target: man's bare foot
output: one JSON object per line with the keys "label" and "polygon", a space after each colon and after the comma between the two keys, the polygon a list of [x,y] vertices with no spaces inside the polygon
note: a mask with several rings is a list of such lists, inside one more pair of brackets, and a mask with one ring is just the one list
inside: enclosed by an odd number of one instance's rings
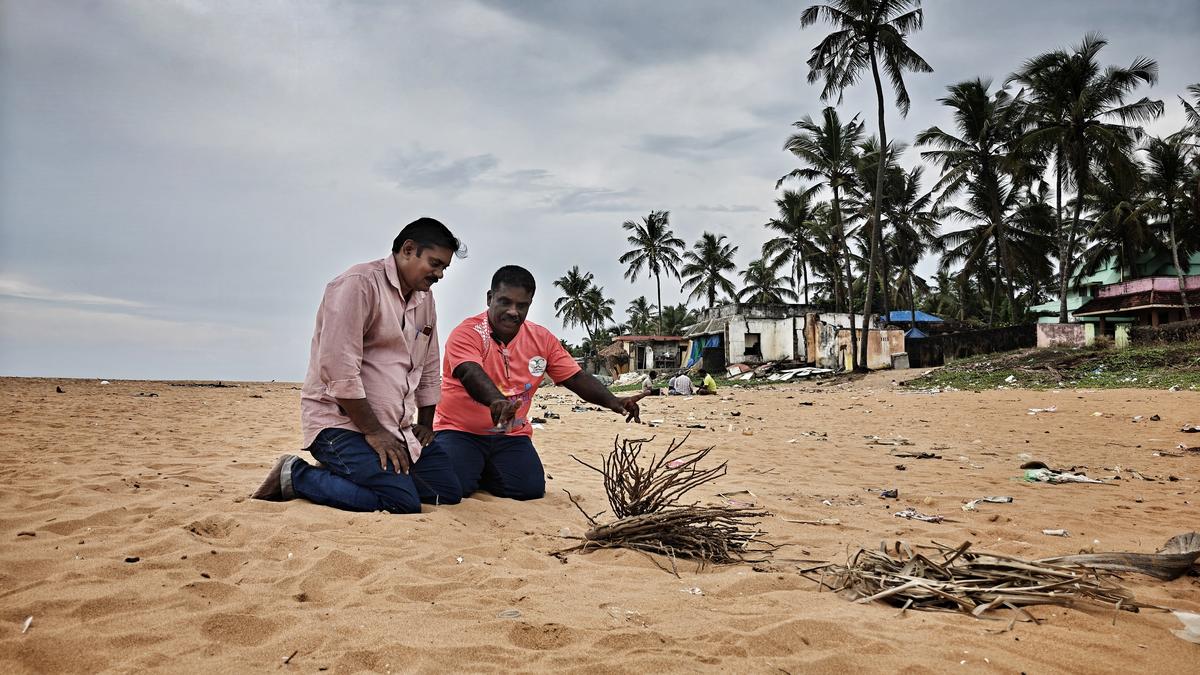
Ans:
{"label": "man's bare foot", "polygon": [[252,499],[271,501],[283,501],[295,498],[295,494],[292,488],[291,479],[291,472],[293,464],[301,459],[294,455],[286,454],[281,456],[272,468],[264,481],[251,496]]}

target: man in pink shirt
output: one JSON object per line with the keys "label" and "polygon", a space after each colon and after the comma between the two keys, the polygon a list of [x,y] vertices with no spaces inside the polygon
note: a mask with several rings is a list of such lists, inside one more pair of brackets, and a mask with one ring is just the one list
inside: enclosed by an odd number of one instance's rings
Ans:
{"label": "man in pink shirt", "polygon": [[421,503],[452,504],[461,500],[461,489],[446,452],[430,447],[434,409],[440,398],[439,353],[436,312],[430,288],[441,279],[452,258],[466,254],[458,239],[439,221],[423,217],[406,226],[393,241],[392,254],[380,260],[353,266],[328,284],[317,316],[308,369],[301,395],[301,413],[305,447],[320,463],[314,467],[293,454],[281,457],[253,498],[279,501],[300,497],[312,502],[352,511],[420,512]]}
{"label": "man in pink shirt", "polygon": [[616,397],[594,377],[582,371],[556,337],[546,328],[525,320],[535,292],[535,279],[526,269],[511,265],[500,268],[493,276],[484,313],[466,319],[451,332],[447,342],[443,368],[442,395],[434,420],[435,440],[426,448],[448,453],[465,497],[480,488],[497,496],[522,500],[541,498],[546,486],[542,464],[533,444],[529,410],[531,402],[545,375],[586,401],[625,415],[627,420],[641,421],[638,401],[644,396]]}

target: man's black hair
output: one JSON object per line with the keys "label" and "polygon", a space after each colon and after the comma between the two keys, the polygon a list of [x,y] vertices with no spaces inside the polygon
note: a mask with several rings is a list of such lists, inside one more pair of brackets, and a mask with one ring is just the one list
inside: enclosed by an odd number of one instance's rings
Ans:
{"label": "man's black hair", "polygon": [[524,289],[533,295],[536,289],[536,284],[533,276],[527,269],[514,265],[507,265],[498,269],[493,275],[490,288],[493,292],[497,291],[502,284],[511,287]]}
{"label": "man's black hair", "polygon": [[706,375],[708,374],[706,370],[702,368],[700,370],[699,368],[698,374],[702,375]]}
{"label": "man's black hair", "polygon": [[656,371],[652,370],[651,370],[649,374],[651,378],[656,378],[658,374]]}
{"label": "man's black hair", "polygon": [[442,247],[451,250],[456,256],[461,258],[466,256],[466,248],[452,233],[444,224],[437,220],[427,217],[422,217],[405,226],[395,238],[392,249],[393,254],[399,252],[405,241],[412,240],[418,246],[418,252],[428,247]]}

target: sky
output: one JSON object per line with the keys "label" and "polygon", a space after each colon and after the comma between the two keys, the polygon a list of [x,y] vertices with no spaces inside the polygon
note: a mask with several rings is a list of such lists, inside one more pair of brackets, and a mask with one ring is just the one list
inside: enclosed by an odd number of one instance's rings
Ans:
{"label": "sky", "polygon": [[[135,379],[298,380],[304,376],[315,315],[325,283],[353,264],[384,257],[401,227],[421,215],[442,219],[469,247],[436,287],[442,338],[462,319],[483,310],[489,276],[502,264],[519,264],[533,271],[540,287],[529,317],[574,343],[584,335],[555,318],[553,281],[578,264],[616,301],[618,321],[632,298],[656,293],[653,278],[624,279],[625,222],[667,209],[673,230],[691,246],[705,231],[729,236],[741,268],[757,257],[774,210],[776,180],[797,166],[782,147],[797,119],[821,114],[820,86],[806,84],[808,52],[828,30],[824,25],[801,30],[799,15],[808,2],[697,0],[588,0],[284,1],[143,0],[75,1],[0,0],[0,375]],[[907,75],[912,111],[902,120],[888,98],[888,137],[908,142],[921,129],[950,122],[938,100],[949,84],[983,75],[999,83],[1027,57],[1078,42],[1087,31],[1101,31],[1110,41],[1100,60],[1125,66],[1142,54],[1159,60],[1160,84],[1142,93],[1165,101],[1168,113],[1149,130],[1167,134],[1183,125],[1177,96],[1200,77],[1200,4],[1197,0],[1123,1],[1113,0],[927,0],[924,29],[908,40],[936,72]],[[866,110],[867,130],[874,131],[874,93],[868,79],[847,92],[838,109],[845,119]],[[664,304],[684,301],[676,279],[662,279]]]}

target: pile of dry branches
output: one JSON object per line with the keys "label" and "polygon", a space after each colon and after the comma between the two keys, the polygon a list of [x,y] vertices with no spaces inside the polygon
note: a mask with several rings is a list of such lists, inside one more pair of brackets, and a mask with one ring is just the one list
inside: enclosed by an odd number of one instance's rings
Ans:
{"label": "pile of dry branches", "polygon": [[893,552],[883,547],[878,551],[861,549],[844,565],[831,564],[807,570],[808,575],[821,570],[819,582],[824,588],[847,593],[862,604],[879,600],[905,609],[962,612],[979,617],[992,610],[1008,608],[1037,623],[1037,619],[1023,608],[1032,605],[1071,606],[1080,601],[1112,606],[1116,610],[1136,611],[1155,606],[1138,603],[1131,592],[1113,581],[1113,575],[1088,567],[1026,560],[997,554],[969,551],[970,541],[954,548],[938,544],[923,548],[932,551],[929,555],[915,551],[905,542],[896,542]]}
{"label": "pile of dry branches", "polygon": [[666,556],[672,565],[669,571],[676,573],[675,558],[685,558],[710,563],[761,562],[774,547],[758,539],[762,533],[756,529],[757,519],[768,515],[765,511],[751,507],[703,506],[696,503],[681,505],[677,502],[686,492],[726,474],[726,463],[705,470],[697,467],[713,448],[690,452],[680,452],[688,437],[677,442],[672,440],[663,456],[652,455],[644,468],[639,462],[643,445],[654,439],[622,439],[618,436],[614,441],[613,448],[599,468],[572,456],[577,461],[602,475],[610,508],[616,520],[601,524],[597,519],[603,512],[590,516],[568,490],[567,495],[592,525],[578,545],[559,552],[584,551],[601,548],[623,548]]}

